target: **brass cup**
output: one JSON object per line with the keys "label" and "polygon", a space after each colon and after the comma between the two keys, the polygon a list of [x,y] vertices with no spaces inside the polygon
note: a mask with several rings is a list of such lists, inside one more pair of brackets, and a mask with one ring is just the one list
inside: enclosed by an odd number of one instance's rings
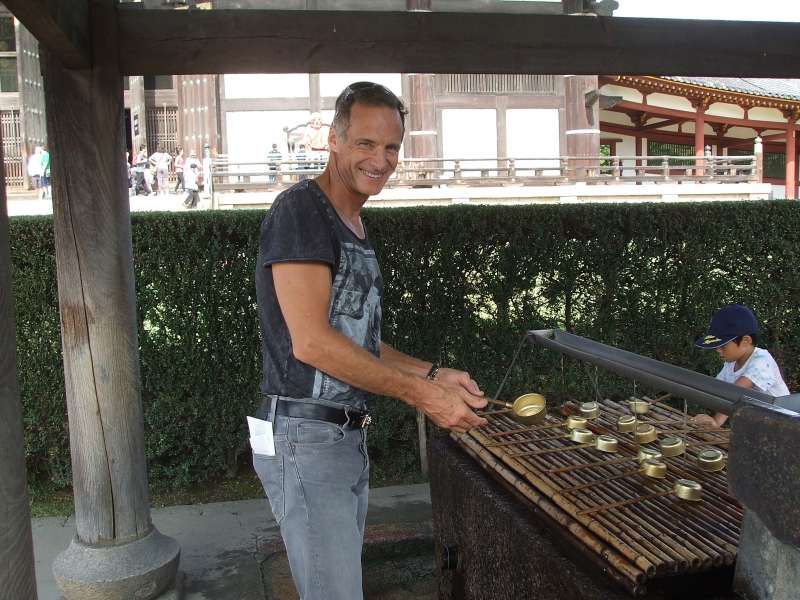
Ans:
{"label": "brass cup", "polygon": [[630,409],[632,413],[640,415],[647,414],[650,409],[650,403],[644,400],[636,399],[631,399],[629,402]]}
{"label": "brass cup", "polygon": [[661,479],[666,476],[667,468],[666,463],[656,459],[646,459],[641,463],[640,472],[647,477]]}
{"label": "brass cup", "polygon": [[595,439],[596,449],[599,451],[609,453],[614,453],[618,451],[618,441],[615,437],[608,435],[600,435]]}
{"label": "brass cup", "polygon": [[726,457],[721,451],[714,449],[708,449],[699,453],[697,459],[699,468],[704,471],[709,472],[715,472],[724,469],[726,465]]}
{"label": "brass cup", "polygon": [[585,402],[580,404],[579,410],[581,415],[587,419],[592,419],[597,418],[600,414],[600,408],[597,402],[591,401],[593,402]]}
{"label": "brass cup", "polygon": [[702,498],[702,488],[701,484],[691,480],[683,479],[678,479],[674,485],[674,493],[678,498],[689,501],[700,501]]}
{"label": "brass cup", "polygon": [[618,418],[617,423],[617,428],[619,432],[625,433],[634,431],[636,423],[636,417],[631,415],[623,415]]}
{"label": "brass cup", "polygon": [[588,422],[587,418],[581,416],[573,415],[568,417],[566,423],[566,427],[571,430],[578,429],[585,429]]}
{"label": "brass cup", "polygon": [[638,452],[637,459],[641,462],[649,459],[653,459],[657,460],[662,458],[662,454],[658,451],[650,448],[645,447],[641,447]]}
{"label": "brass cup", "polygon": [[678,456],[684,453],[686,448],[684,440],[676,436],[669,435],[665,437],[660,441],[659,445],[661,453],[664,457],[673,457]]}
{"label": "brass cup", "polygon": [[653,425],[644,423],[640,423],[636,425],[634,432],[634,438],[637,443],[642,444],[653,442],[657,439],[658,433]]}
{"label": "brass cup", "polygon": [[542,422],[546,416],[546,401],[545,397],[537,393],[530,393],[522,395],[515,399],[512,405],[512,411],[517,421],[526,425],[533,425]]}
{"label": "brass cup", "polygon": [[595,437],[593,432],[587,429],[580,428],[576,428],[571,430],[570,435],[570,439],[575,442],[582,443],[586,443],[593,442]]}

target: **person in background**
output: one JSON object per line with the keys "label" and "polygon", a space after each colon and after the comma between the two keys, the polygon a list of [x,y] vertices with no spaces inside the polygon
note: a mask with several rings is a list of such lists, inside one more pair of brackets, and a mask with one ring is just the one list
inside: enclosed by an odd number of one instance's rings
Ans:
{"label": "person in background", "polygon": [[168,182],[169,170],[172,159],[169,153],[165,152],[162,145],[160,143],[157,147],[157,151],[150,156],[148,162],[155,172],[157,187],[157,191],[158,195],[168,195]]}
{"label": "person in background", "polygon": [[149,163],[147,150],[145,145],[141,145],[137,154],[134,160],[134,195],[139,195],[142,191],[144,195],[148,195],[152,192],[146,174],[146,170]]}
{"label": "person in background", "polygon": [[[750,308],[741,304],[732,304],[721,307],[713,316],[708,328],[708,333],[695,341],[695,346],[704,349],[714,349],[725,363],[716,378],[741,387],[760,391],[776,397],[788,395],[790,392],[782,377],[778,365],[768,350],[757,347],[758,335],[760,330],[757,318]],[[718,413],[712,416],[705,414],[696,415],[692,420],[696,424],[713,427],[723,425],[727,419],[727,415]]]}
{"label": "person in background", "polygon": [[33,153],[29,156],[27,164],[27,173],[31,180],[33,186],[36,191],[38,197],[41,187],[42,165],[42,147],[37,145],[35,148]]}
{"label": "person in background", "polygon": [[173,163],[177,179],[175,188],[174,189],[174,193],[178,193],[179,189],[185,192],[184,181],[184,171],[185,161],[183,148],[179,145],[176,149],[176,155]]}
{"label": "person in background", "polygon": [[51,158],[46,144],[42,146],[41,161],[41,187],[40,185],[41,198],[47,198],[51,197],[51,185],[50,181],[51,165]]}
{"label": "person in background", "polygon": [[271,149],[268,153],[268,183],[275,183],[277,178],[277,172],[283,158],[277,144],[273,142]]}
{"label": "person in background", "polygon": [[189,158],[186,162],[184,168],[184,186],[186,193],[186,197],[183,203],[184,207],[190,209],[196,207],[199,201],[199,191],[200,165],[195,152],[191,152]]}

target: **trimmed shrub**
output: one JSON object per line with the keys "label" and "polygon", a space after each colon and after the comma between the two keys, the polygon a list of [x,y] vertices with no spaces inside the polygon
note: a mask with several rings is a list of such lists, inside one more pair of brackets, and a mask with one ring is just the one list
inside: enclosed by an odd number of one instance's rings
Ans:
{"label": "trimmed shrub", "polygon": [[[792,202],[419,208],[367,210],[365,218],[380,259],[386,286],[383,338],[405,353],[468,369],[488,393],[493,393],[504,375],[524,330],[555,327],[711,375],[720,367],[714,353],[695,350],[690,342],[703,332],[713,311],[724,303],[743,302],[753,307],[763,324],[762,345],[770,349],[783,368],[790,389],[800,388],[800,325],[797,308],[800,304],[800,212]],[[146,444],[150,478],[183,487],[231,472],[247,459],[244,416],[259,402],[260,344],[253,276],[262,210],[134,215],[132,228],[139,324]],[[51,224],[50,218],[16,218],[11,221],[20,387],[23,396],[29,478],[61,486],[69,483],[69,454]],[[508,398],[525,391],[542,391],[554,399],[631,394],[633,382],[603,373],[542,348],[523,348],[502,396]],[[383,398],[375,402],[376,425],[369,430],[374,472],[380,481],[414,475],[418,464],[414,411],[396,401]]]}

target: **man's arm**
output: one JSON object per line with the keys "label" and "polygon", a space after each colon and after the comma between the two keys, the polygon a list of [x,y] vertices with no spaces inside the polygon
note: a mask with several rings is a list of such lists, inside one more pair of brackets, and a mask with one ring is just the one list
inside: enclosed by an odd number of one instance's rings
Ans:
{"label": "man's arm", "polygon": [[327,264],[304,262],[274,263],[271,268],[278,301],[292,341],[292,350],[295,358],[351,385],[372,393],[394,397],[422,410],[438,425],[460,431],[483,425],[486,421],[475,414],[471,408],[482,408],[487,403],[480,396],[469,392],[464,386],[446,381],[429,381],[423,378],[427,370],[420,377],[403,370],[398,364],[404,364],[409,368],[411,357],[397,359],[400,352],[389,353],[395,360],[375,357],[330,326],[328,319],[331,289],[331,274]]}
{"label": "man's arm", "polygon": [[[382,341],[381,346],[381,359],[398,369],[408,374],[419,377],[426,377],[432,366],[431,362],[423,361],[401,352]],[[461,386],[472,394],[482,396],[483,394],[478,385],[465,371],[447,368],[440,368],[434,380]]]}

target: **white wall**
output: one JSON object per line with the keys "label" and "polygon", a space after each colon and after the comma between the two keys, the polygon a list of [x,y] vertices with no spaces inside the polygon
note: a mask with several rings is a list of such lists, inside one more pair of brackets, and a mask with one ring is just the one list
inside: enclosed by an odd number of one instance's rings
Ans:
{"label": "white wall", "polygon": [[386,73],[334,73],[328,74],[320,74],[320,95],[323,97],[337,97],[343,90],[348,85],[355,82],[364,81],[369,81],[383,85],[395,93],[398,97],[402,97],[402,80],[400,74]]}
{"label": "white wall", "polygon": [[[508,109],[506,113],[507,147],[506,156],[512,158],[529,158],[533,159],[550,158],[560,157],[559,114],[557,109]],[[539,167],[559,168],[558,160],[517,160],[516,169]]]}
{"label": "white wall", "polygon": [[272,144],[276,143],[283,154],[287,156],[286,137],[283,127],[293,127],[298,124],[308,122],[310,115],[309,111],[242,111],[242,112],[226,112],[227,142],[228,157],[231,162],[266,162],[266,156]]}
{"label": "white wall", "polygon": [[[443,157],[464,159],[475,158],[497,158],[496,110],[492,109],[443,109],[442,114],[442,137]],[[496,167],[496,160],[472,161],[465,163],[461,167]],[[474,172],[470,173],[464,172],[463,177],[479,177],[480,173]],[[449,162],[444,168],[453,168],[453,163]]]}
{"label": "white wall", "polygon": [[225,74],[224,79],[225,98],[305,98],[309,96],[309,74]]}

